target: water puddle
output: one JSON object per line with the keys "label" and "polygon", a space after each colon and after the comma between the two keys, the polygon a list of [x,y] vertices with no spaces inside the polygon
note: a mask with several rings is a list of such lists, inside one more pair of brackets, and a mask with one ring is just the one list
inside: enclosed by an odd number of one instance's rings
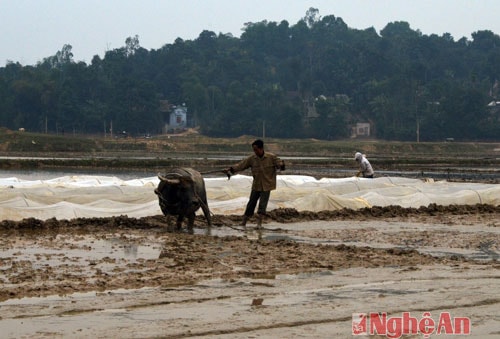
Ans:
{"label": "water puddle", "polygon": [[[331,239],[327,238],[302,236],[288,233],[286,229],[266,227],[260,229],[252,226],[245,229],[241,228],[234,228],[226,227],[212,228],[210,234],[213,236],[225,237],[223,236],[240,236],[255,240],[280,241],[290,241],[299,243],[319,245],[342,245],[360,247],[368,247],[382,249],[391,249],[395,248],[403,250],[415,250],[422,254],[426,254],[437,257],[463,258],[476,261],[490,261],[500,259],[500,254],[490,248],[452,248],[446,247],[418,246],[401,246],[386,242],[380,242],[344,241],[337,239]],[[206,230],[195,230],[195,234],[206,234]],[[394,233],[398,230],[390,230]]]}
{"label": "water puddle", "polygon": [[160,254],[162,245],[153,239],[137,241],[132,237],[119,236],[114,234],[98,239],[91,235],[65,235],[50,237],[42,236],[35,239],[19,237],[14,238],[10,237],[8,249],[5,244],[0,247],[0,270],[8,268],[14,263],[30,266],[34,269],[40,269],[46,267],[78,267],[82,269],[98,268],[104,271],[111,271],[120,263],[128,265],[149,260],[156,260]]}

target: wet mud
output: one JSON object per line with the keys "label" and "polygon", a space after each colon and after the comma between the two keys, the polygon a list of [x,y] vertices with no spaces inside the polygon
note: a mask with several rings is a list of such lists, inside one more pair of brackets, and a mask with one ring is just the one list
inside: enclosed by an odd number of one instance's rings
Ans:
{"label": "wet mud", "polygon": [[[187,285],[208,279],[232,279],[272,277],[279,274],[293,274],[359,267],[373,268],[386,266],[411,267],[418,265],[448,264],[473,260],[460,254],[434,255],[418,250],[419,247],[449,247],[484,250],[492,253],[489,259],[496,261],[499,251],[498,233],[457,231],[456,226],[481,225],[497,231],[500,224],[500,207],[487,205],[431,206],[415,209],[407,209],[395,206],[366,209],[314,212],[299,212],[293,209],[279,209],[268,212],[262,229],[256,228],[252,218],[246,228],[238,226],[242,216],[213,215],[213,228],[206,228],[204,218],[197,216],[193,233],[185,228],[178,230],[174,227],[175,221],[162,216],[139,218],[120,217],[61,220],[51,219],[44,221],[33,219],[0,222],[0,267],[2,271],[0,301],[16,298],[49,296],[79,292]],[[444,229],[418,231],[395,228],[392,232],[375,230],[384,223],[409,223],[443,225]],[[315,228],[307,225],[322,221],[327,225],[344,221],[361,227],[348,226]]]}

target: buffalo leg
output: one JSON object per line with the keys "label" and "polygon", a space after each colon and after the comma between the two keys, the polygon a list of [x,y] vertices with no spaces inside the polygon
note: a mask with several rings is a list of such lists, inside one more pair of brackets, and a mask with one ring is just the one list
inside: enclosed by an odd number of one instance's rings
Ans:
{"label": "buffalo leg", "polygon": [[188,229],[191,230],[192,230],[194,226],[195,214],[194,212],[190,213],[189,213],[187,217],[188,219]]}
{"label": "buffalo leg", "polygon": [[178,216],[176,224],[177,229],[180,230],[182,228],[182,224],[184,217],[183,215],[178,215]]}
{"label": "buffalo leg", "polygon": [[171,215],[167,214],[165,214],[166,221],[168,229],[169,227],[170,229],[171,223],[171,219],[172,221]]}

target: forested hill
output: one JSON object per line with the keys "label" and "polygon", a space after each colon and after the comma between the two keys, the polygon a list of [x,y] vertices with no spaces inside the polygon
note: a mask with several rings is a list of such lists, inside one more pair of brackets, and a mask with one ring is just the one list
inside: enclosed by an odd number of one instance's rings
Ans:
{"label": "forested hill", "polygon": [[340,139],[349,137],[352,125],[359,122],[370,122],[372,135],[378,139],[434,141],[452,137],[458,140],[500,140],[500,94],[497,81],[500,77],[500,36],[490,31],[471,32],[471,40],[464,37],[456,40],[450,35],[424,35],[404,21],[390,22],[379,33],[374,29],[359,30],[350,28],[341,18],[333,15],[319,16],[319,10],[310,8],[303,19],[294,24],[262,21],[246,24],[240,38],[205,30],[194,40],[178,40],[155,51],[141,48],[138,36],[127,38],[123,47],[107,51],[102,60],[97,54],[89,64],[73,61],[71,44],[64,45],[61,50],[34,66],[24,66],[13,61],[0,68],[0,125],[12,129],[24,128],[34,132],[90,134],[103,133],[112,126],[115,131],[125,130],[132,134],[159,133],[168,121],[168,112],[163,109],[166,101],[174,105],[187,104],[189,124],[198,126],[205,135],[231,137],[246,134],[261,135],[264,127],[267,137],[312,137],[320,139]]}

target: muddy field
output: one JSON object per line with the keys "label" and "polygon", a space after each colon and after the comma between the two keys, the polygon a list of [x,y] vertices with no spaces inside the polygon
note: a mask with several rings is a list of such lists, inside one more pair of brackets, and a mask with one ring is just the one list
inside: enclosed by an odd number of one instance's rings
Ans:
{"label": "muddy field", "polygon": [[473,206],[433,206],[417,209],[392,207],[312,213],[285,209],[270,211],[262,229],[255,228],[252,222],[245,228],[238,226],[242,216],[214,216],[214,227],[207,229],[202,218],[197,218],[193,234],[173,229],[172,222],[161,216],[137,219],[125,217],[42,221],[29,218],[19,222],[0,222],[0,330],[4,338],[35,337],[120,337],[124,338],[169,337],[175,338],[194,337],[252,338],[261,337],[351,337],[351,314],[358,312],[386,312],[398,315],[408,310],[420,318],[423,312],[452,312],[459,316],[472,318],[472,337],[492,338],[500,336],[500,318],[498,314],[500,299],[500,206],[477,205]]}

